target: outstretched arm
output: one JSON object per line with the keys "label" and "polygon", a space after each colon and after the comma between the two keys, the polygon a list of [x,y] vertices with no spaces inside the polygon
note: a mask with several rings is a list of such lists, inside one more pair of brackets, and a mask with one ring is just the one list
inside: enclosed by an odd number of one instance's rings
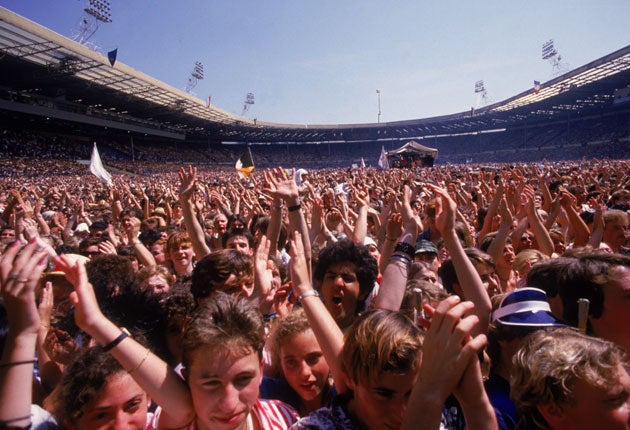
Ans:
{"label": "outstretched arm", "polygon": [[99,345],[106,346],[117,340],[122,336],[122,340],[115,344],[109,351],[124,369],[128,371],[134,379],[163,410],[164,414],[160,418],[160,426],[167,428],[178,428],[188,425],[193,419],[195,415],[190,392],[184,381],[157,356],[129,336],[125,337],[121,329],[103,315],[98,305],[92,285],[88,281],[85,267],[77,261],[74,265],[63,255],[55,258],[56,265],[66,274],[66,278],[74,285],[74,291],[70,295],[71,301],[75,307],[75,321],[80,328],[91,336]]}
{"label": "outstretched arm", "polygon": [[283,168],[279,167],[272,170],[265,170],[264,175],[266,186],[263,191],[273,197],[283,200],[287,205],[289,221],[289,228],[288,232],[291,236],[295,230],[300,233],[306,260],[308,264],[309,276],[311,273],[310,269],[311,263],[311,246],[307,224],[301,206],[299,195],[299,191],[295,179],[295,169],[292,169],[289,175]]}
{"label": "outstretched arm", "polygon": [[31,422],[30,410],[32,401],[32,382],[37,337],[40,326],[40,320],[35,301],[35,288],[42,273],[46,266],[46,250],[39,250],[36,243],[33,239],[20,253],[19,240],[9,246],[0,260],[0,282],[2,297],[6,308],[9,330],[0,364],[0,427],[26,428]]}
{"label": "outstretched arm", "polygon": [[428,184],[437,196],[436,205],[435,225],[442,235],[445,244],[449,252],[461,287],[466,299],[474,303],[474,312],[479,319],[479,323],[473,330],[473,334],[486,333],[489,325],[491,309],[491,304],[490,299],[481,279],[473,264],[467,256],[464,249],[459,240],[455,231],[454,223],[456,208],[456,204],[445,190],[434,185]]}
{"label": "outstretched arm", "polygon": [[210,250],[205,242],[205,236],[202,228],[194,213],[194,208],[193,195],[196,187],[197,175],[197,171],[196,167],[189,166],[187,170],[182,167],[179,173],[180,184],[179,193],[179,201],[182,208],[184,223],[189,234],[197,262],[210,253]]}
{"label": "outstretched arm", "polygon": [[[375,303],[376,307],[380,309],[387,309],[395,311],[399,310],[403,300],[408,276],[408,267],[413,259],[413,252],[419,227],[410,205],[410,200],[411,190],[406,184],[403,189],[403,202],[401,210],[402,219],[404,224],[404,230],[395,249],[383,274],[383,277]],[[411,250],[410,256],[404,249]]]}
{"label": "outstretched arm", "polygon": [[341,353],[343,346],[343,334],[317,293],[312,287],[310,283],[305,256],[300,233],[294,231],[290,237],[291,273],[294,294],[299,298],[308,320],[330,368],[334,379],[337,392],[342,393],[347,390],[341,364]]}

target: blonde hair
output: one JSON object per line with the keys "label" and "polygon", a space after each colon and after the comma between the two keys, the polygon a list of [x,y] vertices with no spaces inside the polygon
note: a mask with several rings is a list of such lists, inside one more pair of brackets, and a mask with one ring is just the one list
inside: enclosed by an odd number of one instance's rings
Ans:
{"label": "blonde hair", "polygon": [[342,370],[356,383],[364,384],[375,380],[380,375],[385,372],[400,374],[411,372],[415,373],[419,366],[422,343],[422,336],[420,330],[409,318],[398,312],[383,310],[378,309],[364,313],[350,326],[346,334],[341,356],[342,364]]}
{"label": "blonde hair", "polygon": [[598,338],[585,335],[569,328],[561,328],[547,331],[537,331],[528,336],[524,344],[513,358],[514,367],[510,382],[511,391],[510,395],[526,428],[551,429],[538,409],[538,406],[547,404],[570,405],[575,401],[572,391],[576,380],[582,380],[595,387],[606,387],[618,378],[619,366],[625,364],[625,356],[622,350],[611,342]]}
{"label": "blonde hair", "polygon": [[530,267],[536,263],[542,260],[550,258],[540,251],[536,249],[524,249],[519,252],[515,257],[513,263],[514,269],[518,272],[521,277],[527,276],[526,269],[526,263],[529,262],[530,263]]}

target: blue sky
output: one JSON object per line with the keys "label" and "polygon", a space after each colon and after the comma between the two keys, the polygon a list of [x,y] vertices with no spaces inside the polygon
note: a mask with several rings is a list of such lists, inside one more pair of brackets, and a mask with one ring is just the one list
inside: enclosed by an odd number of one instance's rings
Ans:
{"label": "blue sky", "polygon": [[[551,39],[569,67],[573,69],[630,44],[630,0],[474,1],[426,1],[266,0],[110,0],[113,22],[102,25],[91,40],[104,52],[118,47],[118,60],[182,90],[196,60],[204,63],[205,77],[192,92],[202,100],[211,94],[213,105],[240,115],[247,92],[255,93],[255,101],[246,116],[264,121],[284,123],[335,124],[376,122],[378,110],[376,89],[381,91],[381,122],[428,117],[465,111],[478,103],[473,84],[483,79],[491,102],[500,101],[531,88],[535,79],[544,82],[553,77],[551,64],[541,59],[541,44]],[[0,0],[1,5],[69,38],[75,33],[87,0]]]}

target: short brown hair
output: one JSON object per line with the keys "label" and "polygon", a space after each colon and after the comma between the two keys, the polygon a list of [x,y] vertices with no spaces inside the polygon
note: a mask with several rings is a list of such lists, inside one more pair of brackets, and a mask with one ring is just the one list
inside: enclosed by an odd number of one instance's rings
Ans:
{"label": "short brown hair", "polygon": [[261,361],[265,337],[263,318],[258,309],[245,299],[241,299],[222,293],[217,293],[207,300],[200,304],[185,327],[182,344],[183,350],[183,364],[185,368],[190,368],[193,354],[198,348],[207,347],[217,351],[228,351],[232,354],[245,355],[252,352],[257,353]]}
{"label": "short brown hair", "polygon": [[399,373],[415,372],[419,368],[422,337],[420,330],[409,318],[398,312],[379,309],[364,313],[351,325],[345,336],[341,357],[342,363],[342,370],[356,383],[364,383],[368,381],[373,381],[384,372]]}

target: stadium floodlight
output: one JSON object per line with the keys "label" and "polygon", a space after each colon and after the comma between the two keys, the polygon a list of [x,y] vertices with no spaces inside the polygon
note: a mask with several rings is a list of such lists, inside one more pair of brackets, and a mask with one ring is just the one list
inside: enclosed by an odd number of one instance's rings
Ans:
{"label": "stadium floodlight", "polygon": [[[98,29],[100,23],[112,23],[111,12],[111,8],[109,0],[88,0],[83,10],[85,14],[81,19],[77,33],[72,39],[82,44],[87,45],[89,40],[95,33]],[[97,51],[98,49],[95,45],[91,47]]]}
{"label": "stadium floodlight", "polygon": [[247,93],[245,99],[241,116],[244,116],[247,112],[251,106],[255,104],[255,101],[254,94],[250,92],[251,93]]}
{"label": "stadium floodlight", "polygon": [[558,53],[554,46],[554,42],[553,39],[548,40],[550,41],[544,43],[542,46],[542,58],[543,60],[547,60],[556,56]]}
{"label": "stadium floodlight", "polygon": [[204,71],[203,64],[197,60],[194,64],[193,69],[189,75],[185,89],[185,92],[190,93],[194,89],[198,82],[200,80],[204,79]]}
{"label": "stadium floodlight", "polygon": [[570,67],[566,63],[562,61],[562,58],[557,49],[555,48],[553,39],[551,39],[542,45],[542,59],[550,62],[552,66],[552,76],[557,76],[568,71]]}
{"label": "stadium floodlight", "polygon": [[89,0],[89,5],[83,10],[88,14],[93,16],[99,21],[103,22],[108,23],[112,22],[111,17],[111,9],[110,4],[108,0]]}
{"label": "stadium floodlight", "polygon": [[478,80],[480,81],[475,82],[475,89],[474,91],[477,96],[476,107],[477,108],[481,107],[483,105],[487,105],[489,102],[488,92],[487,91],[483,80]]}

